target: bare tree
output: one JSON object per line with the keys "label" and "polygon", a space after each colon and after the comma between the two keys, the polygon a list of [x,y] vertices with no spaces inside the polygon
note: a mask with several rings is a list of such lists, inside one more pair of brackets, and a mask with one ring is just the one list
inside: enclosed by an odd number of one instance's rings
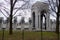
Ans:
{"label": "bare tree", "polygon": [[[4,6],[3,5],[5,4],[1,3],[0,4],[0,12],[6,17],[7,17],[6,14],[9,15],[7,11],[8,10],[10,10]],[[6,13],[5,15],[3,11],[7,12]]]}
{"label": "bare tree", "polygon": [[48,0],[50,7],[50,9],[54,12],[55,12],[57,17],[56,18],[56,33],[60,32],[59,31],[59,19],[60,7],[60,0]]}
{"label": "bare tree", "polygon": [[[7,0],[9,1],[5,0],[3,0],[7,3],[8,3],[9,6],[10,4],[10,9],[7,8],[3,6],[1,6],[5,8],[2,10],[0,10],[0,11],[7,19],[7,15],[6,17],[5,13],[1,12],[4,10],[7,14],[8,16],[9,14],[10,23],[9,34],[10,34],[14,33],[12,31],[12,19],[18,15],[15,16],[15,15],[19,10],[23,10],[29,8],[24,5],[28,5],[30,0]],[[23,1],[25,3],[20,7],[15,7],[16,3],[18,3],[18,1]],[[16,11],[15,13],[14,11],[15,9]],[[8,9],[9,11],[7,11]],[[10,13],[8,12],[10,11]],[[12,13],[14,12],[14,14]],[[14,16],[14,17],[13,18],[13,16]]]}
{"label": "bare tree", "polygon": [[50,7],[53,12],[55,12],[57,17],[56,18],[56,32],[58,35],[58,40],[59,40],[59,21],[60,9],[60,0],[48,0]]}
{"label": "bare tree", "polygon": [[[10,0],[10,6],[11,4],[10,13],[10,34],[12,34],[12,20],[13,14],[12,16],[14,8],[14,7],[16,3],[17,2],[20,0],[16,0],[15,0],[13,4],[13,0]],[[26,2],[26,3],[22,5],[22,7],[21,7],[16,11],[14,15],[15,15],[17,11],[21,9],[23,6],[27,4],[28,0],[27,2],[25,0],[21,0],[19,1],[23,1]]]}

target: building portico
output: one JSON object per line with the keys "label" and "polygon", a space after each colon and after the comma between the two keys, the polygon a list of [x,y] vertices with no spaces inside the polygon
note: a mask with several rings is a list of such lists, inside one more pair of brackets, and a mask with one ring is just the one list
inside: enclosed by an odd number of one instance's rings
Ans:
{"label": "building portico", "polygon": [[[49,9],[49,5],[46,3],[40,2],[36,2],[36,3],[32,5],[32,10],[31,8],[32,16],[32,28],[36,30],[40,30],[41,28],[41,14],[43,14],[45,15],[46,19],[46,25],[47,29],[45,30],[50,30],[48,29],[50,25],[50,18]],[[44,13],[42,13],[42,12],[43,12]],[[43,30],[43,27],[42,28]]]}

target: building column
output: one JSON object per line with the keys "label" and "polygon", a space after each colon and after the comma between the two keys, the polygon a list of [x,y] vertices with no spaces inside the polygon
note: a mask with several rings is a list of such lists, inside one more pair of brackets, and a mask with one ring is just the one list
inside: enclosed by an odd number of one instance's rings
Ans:
{"label": "building column", "polygon": [[31,28],[32,30],[33,26],[33,15],[31,14],[32,19]]}
{"label": "building column", "polygon": [[32,31],[32,23],[30,24],[29,22],[29,31]]}
{"label": "building column", "polygon": [[35,10],[36,15],[35,13],[35,27],[38,32],[40,29],[40,12],[36,11]]}
{"label": "building column", "polygon": [[38,30],[38,15],[35,15],[35,30]]}
{"label": "building column", "polygon": [[48,31],[50,31],[50,15],[51,14],[47,13],[46,18],[46,26]]}
{"label": "building column", "polygon": [[36,20],[36,16],[34,11],[32,14],[32,29],[35,30],[35,26],[37,26],[35,24]]}
{"label": "building column", "polygon": [[29,31],[32,31],[32,20],[30,18],[29,23]]}
{"label": "building column", "polygon": [[39,13],[39,30],[41,30],[41,13]]}
{"label": "building column", "polygon": [[21,24],[21,31],[24,30],[24,24]]}

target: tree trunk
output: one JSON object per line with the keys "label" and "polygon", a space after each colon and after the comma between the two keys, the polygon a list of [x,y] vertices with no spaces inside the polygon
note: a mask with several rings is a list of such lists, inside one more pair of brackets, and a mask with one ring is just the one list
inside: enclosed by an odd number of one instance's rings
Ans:
{"label": "tree trunk", "polygon": [[56,24],[56,33],[59,33],[59,13],[57,12]]}
{"label": "tree trunk", "polygon": [[56,33],[60,34],[59,33],[59,19],[60,7],[60,0],[59,0],[59,4],[58,9],[56,21]]}
{"label": "tree trunk", "polygon": [[12,17],[13,9],[13,0],[10,0],[11,4],[10,2],[11,6],[10,11],[10,23],[9,34],[11,35],[13,33],[12,28],[12,19],[13,15]]}

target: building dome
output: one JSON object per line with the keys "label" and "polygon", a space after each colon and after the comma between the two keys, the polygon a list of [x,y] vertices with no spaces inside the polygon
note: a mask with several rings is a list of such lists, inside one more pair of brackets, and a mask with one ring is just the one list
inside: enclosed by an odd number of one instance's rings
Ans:
{"label": "building dome", "polygon": [[37,10],[40,11],[45,10],[47,13],[49,9],[49,5],[46,3],[37,1],[35,4],[33,4],[31,9],[33,10]]}

